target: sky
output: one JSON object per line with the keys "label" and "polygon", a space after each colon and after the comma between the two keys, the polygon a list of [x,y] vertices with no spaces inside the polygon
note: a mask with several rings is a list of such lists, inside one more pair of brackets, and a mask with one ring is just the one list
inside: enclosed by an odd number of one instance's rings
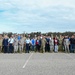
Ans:
{"label": "sky", "polygon": [[0,33],[5,32],[11,32],[18,33],[27,32],[25,33],[34,32],[60,32],[71,31],[75,31],[75,0],[0,0]]}

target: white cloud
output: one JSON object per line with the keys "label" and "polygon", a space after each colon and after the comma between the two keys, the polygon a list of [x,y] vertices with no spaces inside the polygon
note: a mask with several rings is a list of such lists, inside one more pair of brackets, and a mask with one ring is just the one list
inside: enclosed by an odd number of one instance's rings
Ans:
{"label": "white cloud", "polygon": [[[8,31],[13,30],[11,31],[15,31],[15,28],[18,33],[20,29],[21,32],[21,30],[24,31],[24,30],[29,31],[42,31],[42,32],[46,30],[49,31],[49,29],[52,31],[62,31],[64,30],[60,28],[62,28],[61,26],[62,24],[67,25],[71,24],[71,22],[74,27],[75,22],[74,24],[75,16],[75,1],[73,0],[0,0],[0,26],[4,25],[7,26],[6,30]],[[17,26],[19,26],[19,30],[18,30],[17,30]],[[9,26],[6,25],[11,25]],[[32,29],[30,28],[33,27]],[[56,28],[55,26],[56,24]],[[66,32],[66,29],[65,30]]]}

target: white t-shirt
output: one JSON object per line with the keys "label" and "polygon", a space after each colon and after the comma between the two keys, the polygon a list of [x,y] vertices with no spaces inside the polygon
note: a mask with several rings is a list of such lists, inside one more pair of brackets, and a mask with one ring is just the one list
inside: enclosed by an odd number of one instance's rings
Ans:
{"label": "white t-shirt", "polygon": [[14,39],[13,38],[9,38],[8,42],[11,44],[14,43]]}
{"label": "white t-shirt", "polygon": [[29,44],[31,42],[30,39],[26,39],[26,44]]}

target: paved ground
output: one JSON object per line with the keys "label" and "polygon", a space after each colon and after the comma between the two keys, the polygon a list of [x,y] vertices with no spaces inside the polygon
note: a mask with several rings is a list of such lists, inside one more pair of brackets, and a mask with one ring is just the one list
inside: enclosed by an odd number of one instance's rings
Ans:
{"label": "paved ground", "polygon": [[27,54],[23,53],[24,54],[0,54],[0,75],[75,75],[75,54],[74,54],[70,53],[72,54],[58,53],[43,53],[45,54],[41,53],[31,53]]}

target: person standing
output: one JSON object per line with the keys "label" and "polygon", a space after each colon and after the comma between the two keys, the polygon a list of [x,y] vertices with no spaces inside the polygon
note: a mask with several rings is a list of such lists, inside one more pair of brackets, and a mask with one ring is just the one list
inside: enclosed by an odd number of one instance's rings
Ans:
{"label": "person standing", "polygon": [[41,42],[40,38],[38,37],[37,36],[36,43],[36,49],[35,53],[36,51],[40,52]]}
{"label": "person standing", "polygon": [[26,53],[29,53],[29,46],[31,43],[30,39],[27,37],[25,41],[26,45]]}
{"label": "person standing", "polygon": [[54,48],[54,40],[55,39],[51,38],[50,43],[50,52],[53,52]]}
{"label": "person standing", "polygon": [[50,52],[50,42],[49,44],[50,40],[50,36],[47,36],[46,38],[46,42],[45,51],[48,52],[46,51]]}
{"label": "person standing", "polygon": [[64,43],[65,49],[65,53],[68,52],[69,53],[70,52],[69,48],[70,42],[68,36],[65,36]]}
{"label": "person standing", "polygon": [[45,47],[46,41],[45,36],[42,36],[41,45],[43,54],[45,51]]}
{"label": "person standing", "polygon": [[18,49],[18,43],[17,34],[14,39],[14,53],[17,53]]}
{"label": "person standing", "polygon": [[14,47],[13,48],[14,44],[14,40],[13,35],[9,38],[8,42],[9,46],[9,53],[13,53]]}
{"label": "person standing", "polygon": [[54,39],[54,50],[57,54],[58,50],[59,41],[56,36]]}
{"label": "person standing", "polygon": [[8,53],[8,39],[7,35],[5,35],[3,40],[2,44],[4,48],[4,53]]}
{"label": "person standing", "polygon": [[72,37],[70,39],[70,52],[75,52],[75,38],[73,34]]}
{"label": "person standing", "polygon": [[33,39],[35,38],[31,39],[32,51],[34,51],[35,47],[35,39]]}
{"label": "person standing", "polygon": [[24,39],[22,35],[21,38],[19,41],[19,50],[21,54],[23,52],[25,40]]}

